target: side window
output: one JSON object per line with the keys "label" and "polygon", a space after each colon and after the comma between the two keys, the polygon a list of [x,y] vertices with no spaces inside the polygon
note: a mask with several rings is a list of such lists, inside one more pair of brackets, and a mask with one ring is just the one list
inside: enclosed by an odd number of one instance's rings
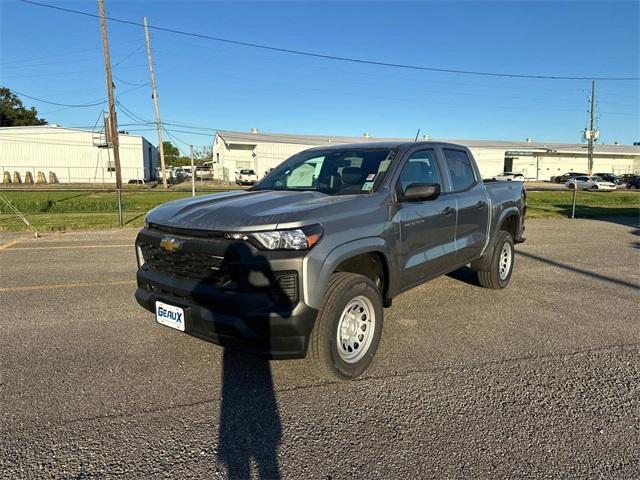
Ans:
{"label": "side window", "polygon": [[474,171],[467,153],[463,151],[444,149],[444,153],[448,170],[450,174],[453,187],[453,191],[459,191],[464,190],[472,186],[476,181]]}
{"label": "side window", "polygon": [[416,183],[435,183],[441,185],[441,181],[437,165],[435,153],[433,150],[420,150],[412,154],[407,161],[400,175],[400,182],[401,192],[404,192],[409,185]]}

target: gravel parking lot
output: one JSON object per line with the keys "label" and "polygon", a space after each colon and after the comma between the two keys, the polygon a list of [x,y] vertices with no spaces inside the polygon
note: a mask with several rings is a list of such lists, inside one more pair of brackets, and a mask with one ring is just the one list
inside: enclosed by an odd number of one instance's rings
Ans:
{"label": "gravel parking lot", "polygon": [[569,220],[529,221],[526,244],[519,245],[513,281],[505,291],[482,290],[465,268],[401,295],[387,312],[379,353],[366,376],[350,383],[320,383],[303,360],[270,362],[228,351],[156,324],[151,314],[138,307],[133,298],[135,261],[132,245],[136,232],[130,229],[31,237],[0,232],[0,416],[0,476],[7,478],[245,478],[503,478],[640,478],[640,284],[640,229],[626,221]]}

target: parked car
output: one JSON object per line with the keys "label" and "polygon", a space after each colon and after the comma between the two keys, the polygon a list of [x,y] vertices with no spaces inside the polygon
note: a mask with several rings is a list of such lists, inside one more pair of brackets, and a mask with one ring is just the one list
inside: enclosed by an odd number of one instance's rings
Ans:
{"label": "parked car", "polygon": [[196,166],[195,169],[195,177],[196,179],[205,180],[209,180],[213,179],[213,171],[211,167],[207,166]]}
{"label": "parked car", "polygon": [[257,183],[258,179],[257,175],[254,170],[248,169],[242,169],[236,176],[236,184],[241,185],[253,185]]}
{"label": "parked car", "polygon": [[620,175],[621,182],[624,184],[626,184],[631,180],[638,176],[639,175],[629,173],[625,173]]}
{"label": "parked car", "polygon": [[501,181],[520,181],[524,182],[525,178],[523,174],[521,173],[508,172],[504,172],[500,174],[493,177],[494,180]]}
{"label": "parked car", "polygon": [[613,183],[616,185],[618,185],[622,183],[621,178],[616,175],[612,173],[594,173],[594,176],[602,178],[604,181]]}
{"label": "parked car", "polygon": [[565,183],[572,178],[579,176],[588,176],[588,174],[586,173],[569,172],[562,175],[554,177],[552,177],[551,181],[555,183]]}
{"label": "parked car", "polygon": [[581,190],[593,190],[612,191],[616,189],[616,185],[614,183],[605,181],[601,178],[596,176],[578,176],[567,181],[565,186],[570,189],[575,189],[576,187]]}
{"label": "parked car", "polygon": [[179,167],[175,169],[174,173],[176,180],[180,182],[186,180],[191,179],[192,176],[190,171],[187,171]]}
{"label": "parked car", "polygon": [[[362,374],[374,357],[383,329],[383,307],[390,307],[394,297],[422,283],[469,264],[478,274],[479,284],[492,290],[507,287],[514,267],[514,244],[523,241],[526,194],[523,182],[483,182],[471,152],[464,146],[438,142],[374,142],[313,148],[292,156],[251,189],[238,190],[169,202],[149,212],[135,242],[138,265],[136,299],[141,306],[155,314],[156,322],[214,343],[278,359],[310,357],[311,364],[324,376],[350,379]],[[435,316],[423,320],[439,321]]]}
{"label": "parked car", "polygon": [[626,186],[629,189],[640,189],[640,176],[634,176],[627,181]]}

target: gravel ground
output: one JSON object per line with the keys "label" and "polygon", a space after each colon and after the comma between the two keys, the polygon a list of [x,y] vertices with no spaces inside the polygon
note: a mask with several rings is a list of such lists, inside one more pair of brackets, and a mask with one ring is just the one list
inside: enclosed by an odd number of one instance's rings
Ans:
{"label": "gravel ground", "polygon": [[332,478],[640,478],[640,314],[640,229],[617,221],[573,220],[529,221],[526,244],[519,245],[511,286],[501,292],[480,289],[466,268],[401,295],[386,312],[383,339],[374,363],[362,378],[350,383],[321,383],[312,375],[305,360],[270,362],[220,348],[155,324],[152,315],[138,307],[133,298],[135,265],[132,230],[89,232],[46,236],[37,240],[24,235],[0,235],[0,329],[0,477],[7,478]]}

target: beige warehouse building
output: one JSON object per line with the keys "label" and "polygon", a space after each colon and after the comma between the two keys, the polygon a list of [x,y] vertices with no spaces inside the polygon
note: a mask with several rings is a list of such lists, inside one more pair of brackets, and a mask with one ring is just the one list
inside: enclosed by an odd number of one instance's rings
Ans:
{"label": "beige warehouse building", "polygon": [[[8,171],[12,182],[18,177],[23,182],[30,176],[37,182],[40,171],[47,181],[56,180],[61,183],[115,183],[115,168],[112,150],[102,133],[70,128],[65,128],[55,125],[43,125],[45,126],[7,127],[0,128],[0,170],[5,180]],[[144,181],[156,180],[156,168],[158,161],[157,149],[142,136],[119,133],[121,170],[124,183]]]}
{"label": "beige warehouse building", "polygon": [[[311,147],[349,143],[363,143],[375,141],[410,141],[414,139],[376,138],[365,135],[359,137],[285,134],[273,133],[225,131],[220,130],[216,133],[213,148],[216,176],[232,182],[236,173],[241,169],[253,169],[260,178],[271,169],[293,154]],[[568,172],[587,172],[587,144],[553,143],[522,141],[462,140],[441,140],[464,145],[470,148],[476,158],[483,177],[491,177],[505,171],[514,171],[523,173],[528,180],[549,180],[553,177]],[[621,145],[603,145],[597,144],[594,151],[594,172],[622,174],[627,173],[640,173],[640,147]]]}

